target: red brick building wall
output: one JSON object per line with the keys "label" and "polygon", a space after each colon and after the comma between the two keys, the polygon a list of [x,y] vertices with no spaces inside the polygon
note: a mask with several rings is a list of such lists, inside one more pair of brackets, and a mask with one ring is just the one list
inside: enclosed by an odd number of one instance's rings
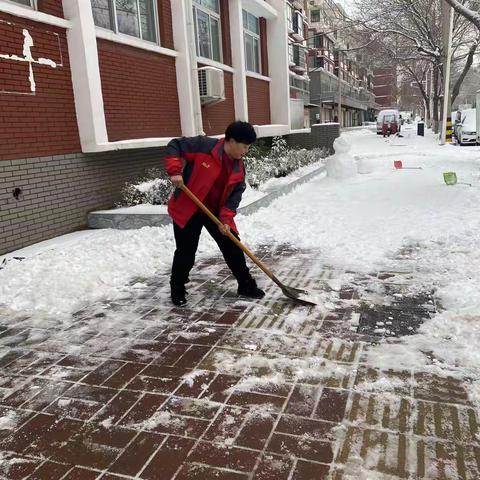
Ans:
{"label": "red brick building wall", "polygon": [[267,24],[265,18],[260,18],[260,31],[261,53],[261,67],[262,71],[261,73],[265,76],[269,76],[268,55]]}
{"label": "red brick building wall", "polygon": [[202,106],[202,111],[203,129],[207,135],[219,135],[224,133],[226,126],[235,120],[234,98],[233,83],[233,75],[229,72],[224,72],[225,92],[226,100],[212,105],[206,105]]}
{"label": "red brick building wall", "polygon": [[157,0],[158,10],[159,23],[160,35],[160,42],[161,46],[170,49],[174,49],[172,19],[171,4],[170,0]]}
{"label": "red brick building wall", "polygon": [[62,18],[64,17],[62,2],[61,0],[38,0],[37,5],[38,3],[38,10],[41,12]]}
{"label": "red brick building wall", "polygon": [[385,67],[374,70],[373,85],[373,92],[376,98],[377,103],[384,107],[393,107],[396,103],[395,97],[396,83],[396,71],[395,67]]}
{"label": "red brick building wall", "polygon": [[230,34],[230,26],[229,11],[228,0],[220,0],[221,27],[222,35],[222,54],[223,52],[222,63],[232,67],[231,41]]}
{"label": "red brick building wall", "polygon": [[270,83],[266,81],[254,78],[247,77],[247,87],[248,109],[249,122],[258,125],[263,125],[270,124],[270,95],[269,93]]}
{"label": "red brick building wall", "polygon": [[175,58],[105,40],[97,39],[102,88],[106,121],[109,141],[114,141],[140,138],[181,136],[180,114],[176,82]]}
{"label": "red brick building wall", "polygon": [[22,57],[24,41],[23,29],[27,29],[31,35],[34,45],[30,50],[34,59],[48,58],[57,64],[56,68],[46,65],[32,64],[36,91],[31,91],[28,62],[1,58],[0,63],[0,160],[62,154],[80,151],[80,147],[66,37],[63,29],[0,13],[0,53]]}

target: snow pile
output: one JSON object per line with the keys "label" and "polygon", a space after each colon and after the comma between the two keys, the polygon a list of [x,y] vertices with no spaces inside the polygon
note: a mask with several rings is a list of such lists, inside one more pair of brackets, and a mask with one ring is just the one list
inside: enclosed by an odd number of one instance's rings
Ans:
{"label": "snow pile", "polygon": [[0,272],[0,299],[11,308],[20,311],[29,311],[46,312],[54,314],[70,313],[103,298],[115,299],[119,289],[128,283],[132,278],[139,277],[147,278],[155,276],[159,270],[168,271],[173,251],[173,233],[170,228],[151,228],[147,227],[140,230],[119,231],[111,230],[102,230],[89,235],[86,242],[80,236],[77,240],[63,246],[42,251],[22,261],[11,261]]}
{"label": "snow pile", "polygon": [[1,416],[0,417],[0,431],[3,430],[12,430],[16,427],[18,419],[16,414],[15,411],[8,411],[5,415]]}
{"label": "snow pile", "polygon": [[355,176],[357,173],[357,168],[353,157],[350,152],[351,146],[345,137],[342,135],[334,141],[334,146],[335,154],[328,158],[326,164],[327,173],[328,177],[338,179],[343,179]]}

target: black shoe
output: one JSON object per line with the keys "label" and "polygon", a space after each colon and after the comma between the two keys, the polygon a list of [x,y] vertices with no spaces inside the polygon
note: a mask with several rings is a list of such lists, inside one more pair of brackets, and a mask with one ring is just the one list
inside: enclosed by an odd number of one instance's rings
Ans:
{"label": "black shoe", "polygon": [[239,283],[237,294],[243,296],[251,298],[260,299],[265,296],[265,292],[258,287],[255,280],[251,279],[250,281],[243,283]]}
{"label": "black shoe", "polygon": [[185,297],[186,293],[186,291],[184,285],[179,286],[175,285],[171,285],[171,299],[172,303],[176,306],[182,306],[186,304],[187,302]]}

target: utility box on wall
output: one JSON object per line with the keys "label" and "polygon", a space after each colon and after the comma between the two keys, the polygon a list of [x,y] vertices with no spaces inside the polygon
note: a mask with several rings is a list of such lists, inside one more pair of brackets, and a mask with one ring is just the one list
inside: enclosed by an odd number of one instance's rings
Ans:
{"label": "utility box on wall", "polygon": [[198,74],[200,98],[202,104],[208,104],[220,102],[225,100],[225,91],[224,74],[223,70],[213,67],[200,67],[198,70]]}

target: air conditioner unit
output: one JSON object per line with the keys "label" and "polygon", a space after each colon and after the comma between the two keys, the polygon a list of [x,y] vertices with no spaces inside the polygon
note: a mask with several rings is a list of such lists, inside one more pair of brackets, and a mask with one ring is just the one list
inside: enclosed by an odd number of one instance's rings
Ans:
{"label": "air conditioner unit", "polygon": [[225,100],[224,73],[221,69],[213,67],[208,66],[198,68],[198,74],[200,98],[202,104],[216,103]]}

